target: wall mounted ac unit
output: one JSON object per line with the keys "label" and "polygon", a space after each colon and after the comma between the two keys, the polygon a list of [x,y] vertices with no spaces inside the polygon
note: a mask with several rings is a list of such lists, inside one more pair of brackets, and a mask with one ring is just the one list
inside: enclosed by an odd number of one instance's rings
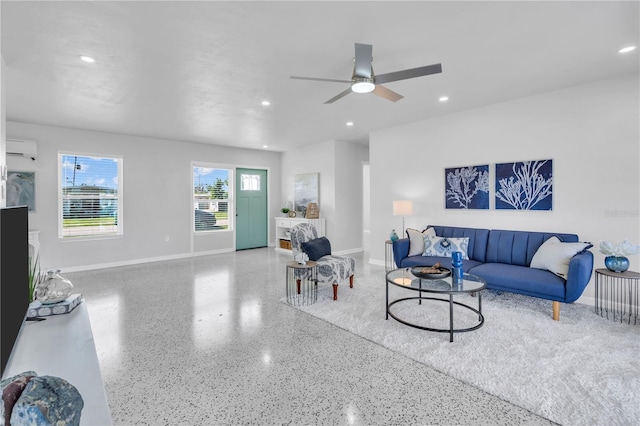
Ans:
{"label": "wall mounted ac unit", "polygon": [[11,138],[7,138],[6,145],[6,155],[21,155],[30,159],[35,160],[37,156],[37,145],[36,141],[32,140],[15,139]]}

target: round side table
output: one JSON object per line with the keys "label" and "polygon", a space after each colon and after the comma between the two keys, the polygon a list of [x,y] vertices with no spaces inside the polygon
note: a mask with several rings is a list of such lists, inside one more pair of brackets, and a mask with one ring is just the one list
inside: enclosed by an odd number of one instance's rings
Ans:
{"label": "round side table", "polygon": [[606,269],[595,269],[595,313],[612,320],[622,322],[637,324],[640,322],[639,314],[640,298],[640,273],[631,271],[621,272],[613,272]]}
{"label": "round side table", "polygon": [[311,305],[317,301],[317,263],[314,261],[308,261],[304,264],[300,264],[294,261],[286,265],[286,299],[289,304],[298,306],[307,305]]}

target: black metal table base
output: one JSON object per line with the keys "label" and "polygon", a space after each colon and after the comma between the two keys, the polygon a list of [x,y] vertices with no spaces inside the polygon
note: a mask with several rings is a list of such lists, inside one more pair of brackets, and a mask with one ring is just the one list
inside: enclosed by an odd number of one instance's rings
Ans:
{"label": "black metal table base", "polygon": [[[397,321],[405,325],[423,330],[450,334],[450,342],[453,342],[453,334],[456,333],[467,332],[475,330],[481,327],[484,323],[484,317],[481,312],[481,295],[478,294],[479,309],[476,309],[468,305],[453,300],[453,295],[448,296],[450,300],[432,297],[408,297],[395,300],[390,303],[388,303],[386,311],[387,314],[386,319],[390,316]],[[431,300],[444,302],[450,304],[450,327],[447,329],[426,327],[404,320],[393,314],[390,310],[394,304],[410,300],[418,300],[421,305],[422,300]],[[467,309],[477,314],[479,323],[473,327],[457,329],[453,328],[453,305],[457,305]]]}

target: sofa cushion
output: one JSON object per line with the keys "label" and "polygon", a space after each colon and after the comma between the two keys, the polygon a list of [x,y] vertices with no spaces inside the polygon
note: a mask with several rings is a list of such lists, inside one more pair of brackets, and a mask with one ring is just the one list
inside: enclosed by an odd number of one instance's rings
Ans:
{"label": "sofa cushion", "polygon": [[529,267],[533,257],[540,246],[549,238],[556,235],[562,242],[578,242],[578,236],[574,234],[548,233],[540,232],[515,231],[501,230],[491,230],[488,237],[488,241],[486,253],[486,262],[495,263],[502,263]]}
{"label": "sofa cushion", "polygon": [[[446,257],[434,256],[427,256],[420,255],[416,256],[412,256],[403,258],[400,265],[397,267],[429,266],[432,266],[437,263],[440,263],[442,267],[450,269],[452,268],[450,255]],[[464,272],[469,272],[470,268],[471,269],[483,263],[473,260],[464,260],[462,266]]]}
{"label": "sofa cushion", "polygon": [[518,293],[530,296],[551,300],[565,300],[565,280],[546,270],[525,267],[500,263],[484,263],[470,269],[469,273],[485,279],[488,288]]}
{"label": "sofa cushion", "polygon": [[305,242],[301,244],[302,251],[307,254],[310,260],[315,261],[326,255],[331,255],[331,248],[329,240],[325,237],[321,237]]}
{"label": "sofa cushion", "polygon": [[547,270],[557,275],[566,280],[568,275],[569,263],[573,256],[591,247],[593,244],[580,242],[561,242],[556,236],[552,236],[545,241],[537,250],[531,261],[530,267]]}
{"label": "sofa cushion", "polygon": [[431,226],[426,229],[421,231],[409,228],[406,231],[408,237],[410,241],[409,251],[408,256],[421,255],[424,251],[424,240],[425,236],[436,236],[435,230]]}
{"label": "sofa cushion", "polygon": [[450,257],[452,252],[458,251],[462,253],[463,260],[468,260],[469,258],[468,254],[469,238],[451,238],[435,236],[426,236],[424,239],[424,244],[425,246],[423,256],[435,256]]}

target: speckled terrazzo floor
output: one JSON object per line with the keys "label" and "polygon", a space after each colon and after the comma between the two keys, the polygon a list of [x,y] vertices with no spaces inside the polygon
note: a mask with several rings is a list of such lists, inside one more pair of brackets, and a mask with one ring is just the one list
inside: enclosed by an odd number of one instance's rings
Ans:
{"label": "speckled terrazzo floor", "polygon": [[[354,425],[470,424],[485,425],[551,424],[547,420],[330,324],[280,303],[285,291],[285,265],[291,257],[268,249],[257,249],[233,253],[65,274],[84,296],[88,307],[103,378],[114,424],[165,425],[307,424]],[[359,276],[383,270],[367,263],[362,254],[357,259],[356,287]]]}

